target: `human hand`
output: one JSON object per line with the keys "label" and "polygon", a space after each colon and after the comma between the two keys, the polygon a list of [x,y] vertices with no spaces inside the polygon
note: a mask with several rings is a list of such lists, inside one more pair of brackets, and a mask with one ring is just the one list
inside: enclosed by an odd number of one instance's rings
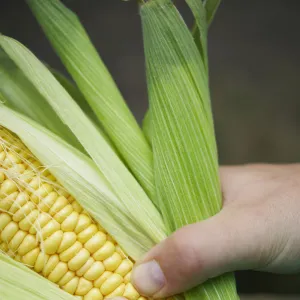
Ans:
{"label": "human hand", "polygon": [[183,292],[211,278],[230,271],[251,269],[277,273],[294,273],[300,271],[300,165],[251,165],[232,167],[222,167],[220,171],[223,195],[223,208],[221,212],[207,220],[184,227],[156,246],[135,266],[132,277],[133,283],[142,295],[161,298]]}

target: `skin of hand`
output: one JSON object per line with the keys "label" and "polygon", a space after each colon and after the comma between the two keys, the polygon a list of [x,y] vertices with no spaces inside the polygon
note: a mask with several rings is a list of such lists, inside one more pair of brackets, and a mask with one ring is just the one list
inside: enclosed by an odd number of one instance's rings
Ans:
{"label": "skin of hand", "polygon": [[204,221],[183,227],[149,251],[141,261],[137,263],[133,271],[132,280],[134,285],[142,295],[157,298],[162,298],[183,292],[211,278],[230,271],[250,269],[284,274],[300,272],[300,164],[293,165],[250,165],[230,167],[224,167],[220,169],[223,197],[223,207],[220,213]]}

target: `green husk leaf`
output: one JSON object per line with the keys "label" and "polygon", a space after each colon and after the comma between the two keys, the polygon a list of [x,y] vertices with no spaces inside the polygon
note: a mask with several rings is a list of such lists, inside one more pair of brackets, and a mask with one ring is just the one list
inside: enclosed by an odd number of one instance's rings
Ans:
{"label": "green husk leaf", "polygon": [[111,147],[117,152],[114,145],[107,135],[104,131],[98,119],[80,91],[75,84],[58,71],[52,68],[48,67],[48,68],[58,81],[76,102],[85,113],[93,122],[98,128],[98,129]]}
{"label": "green husk leaf", "polygon": [[[218,162],[211,109],[209,91],[206,68],[190,32],[177,10],[170,0],[153,0],[141,6],[148,85],[152,123],[152,146],[154,154],[154,172],[156,188],[157,201],[169,233],[189,224],[204,220],[220,211],[221,207],[221,194],[218,173]],[[229,274],[209,281],[185,294],[186,299],[200,299],[211,300],[238,299],[233,276]]]}
{"label": "green husk leaf", "polygon": [[98,120],[96,116],[91,108],[85,99],[83,95],[76,85],[63,75],[63,74],[56,70],[52,68],[48,67],[57,80],[65,89],[69,94],[76,102],[86,114],[87,115],[89,116],[91,120],[93,120],[95,124],[98,124]]}
{"label": "green husk leaf", "polygon": [[60,1],[54,0],[27,0],[30,7],[54,48],[58,54],[79,88],[94,111],[109,137],[113,142],[126,163],[134,175],[150,197],[153,196],[154,186],[151,149],[135,119],[129,109],[109,73],[91,42],[85,30],[80,23],[76,15],[64,6]]}
{"label": "green husk leaf", "polygon": [[214,18],[216,12],[222,0],[207,0],[202,3],[202,1],[186,0],[192,11],[195,18],[195,24],[193,28],[193,36],[196,44],[202,56],[205,61],[207,70],[208,72],[207,44],[207,30],[211,24]]}
{"label": "green husk leaf", "polygon": [[218,9],[221,2],[221,0],[205,0],[204,3],[206,11],[206,18],[208,26],[210,26]]}
{"label": "green husk leaf", "polygon": [[26,145],[34,154],[51,172],[59,181],[90,214],[114,237],[128,254],[135,259],[139,258],[157,242],[153,240],[153,236],[162,236],[163,228],[158,229],[149,222],[150,214],[141,223],[133,215],[143,214],[143,210],[139,205],[133,209],[115,195],[111,186],[97,168],[91,159],[65,142],[55,135],[38,124],[27,118],[0,104],[0,125],[10,130],[19,136]]}
{"label": "green husk leaf", "polygon": [[5,100],[4,104],[40,123],[47,128],[60,136],[68,142],[82,151],[82,147],[76,138],[65,124],[63,124],[51,107],[43,97],[35,88],[22,72],[7,55],[1,48],[0,51],[0,93]]}
{"label": "green husk leaf", "polygon": [[55,300],[75,300],[76,298],[69,294],[65,292],[56,285],[47,279],[41,276],[34,272],[24,265],[17,262],[12,259],[6,255],[0,252],[0,268],[1,272],[0,281],[0,299],[3,300]]}
{"label": "green husk leaf", "polygon": [[[91,120],[87,117],[76,103],[50,72],[28,49],[18,42],[8,37],[0,36],[0,45],[23,72],[36,88],[43,96],[55,111],[60,118],[71,130],[81,143],[111,186],[115,194],[128,209],[128,218],[133,218],[143,231],[148,233],[154,243],[158,242],[165,237],[164,226],[161,216],[143,189],[135,179],[107,142],[101,133]],[[134,212],[138,210],[138,215]]]}
{"label": "green husk leaf", "polygon": [[186,1],[190,8],[194,16],[196,23],[197,27],[196,30],[197,38],[196,36],[197,45],[202,57],[203,62],[205,66],[207,72],[208,74],[208,65],[207,44],[207,28],[208,28],[206,16],[206,11],[204,5],[202,1],[194,0],[186,0]]}
{"label": "green husk leaf", "polygon": [[150,110],[148,110],[145,115],[143,121],[143,129],[144,135],[145,135],[147,139],[151,146],[152,140],[151,142],[152,136],[152,132],[151,119],[151,115]]}

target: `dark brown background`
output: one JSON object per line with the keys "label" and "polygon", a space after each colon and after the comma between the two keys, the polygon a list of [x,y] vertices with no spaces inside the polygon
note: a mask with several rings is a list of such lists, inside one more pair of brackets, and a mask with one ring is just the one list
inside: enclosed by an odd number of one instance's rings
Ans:
{"label": "dark brown background", "polygon": [[[209,44],[212,96],[221,163],[231,164],[251,162],[300,162],[300,82],[299,78],[300,28],[300,0],[258,0],[250,1],[228,0],[223,2],[210,32]],[[147,108],[147,96],[144,72],[144,62],[141,29],[136,1],[124,2],[120,0],[66,0],[66,4],[78,13],[99,52],[109,68],[138,120],[141,121]],[[64,69],[50,47],[23,0],[0,0],[0,32],[18,39],[32,50],[41,59],[59,69]],[[264,293],[300,293],[300,276],[280,276],[246,272],[242,272],[237,275],[239,291],[247,293],[266,292]],[[183,1],[178,0],[177,2],[188,23],[192,23],[191,15]],[[285,295],[279,299],[287,299]]]}

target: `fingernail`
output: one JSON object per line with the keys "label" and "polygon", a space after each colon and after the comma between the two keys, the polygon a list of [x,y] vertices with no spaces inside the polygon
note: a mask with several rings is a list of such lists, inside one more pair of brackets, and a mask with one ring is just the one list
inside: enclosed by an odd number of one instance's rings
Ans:
{"label": "fingernail", "polygon": [[151,296],[158,292],[165,284],[166,280],[164,275],[161,269],[159,264],[154,260],[141,264],[134,268],[132,276],[132,281],[134,285],[138,290],[140,293],[146,296]]}

